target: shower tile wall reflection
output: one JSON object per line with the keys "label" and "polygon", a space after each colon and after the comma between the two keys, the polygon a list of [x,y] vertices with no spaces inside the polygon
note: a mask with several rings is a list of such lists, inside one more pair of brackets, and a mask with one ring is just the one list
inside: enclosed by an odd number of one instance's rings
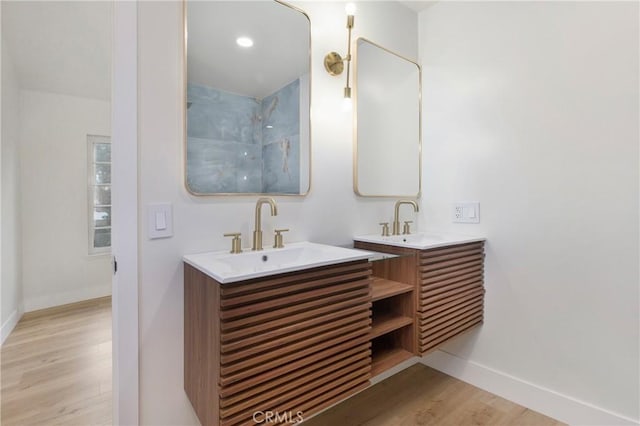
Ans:
{"label": "shower tile wall reflection", "polygon": [[263,168],[263,192],[299,193],[300,184],[300,89],[300,80],[298,79],[263,100],[262,104]]}
{"label": "shower tile wall reflection", "polygon": [[195,84],[187,84],[187,182],[190,189],[197,193],[259,193],[263,192],[280,193],[298,193],[300,185],[299,110],[299,79],[261,100]]}

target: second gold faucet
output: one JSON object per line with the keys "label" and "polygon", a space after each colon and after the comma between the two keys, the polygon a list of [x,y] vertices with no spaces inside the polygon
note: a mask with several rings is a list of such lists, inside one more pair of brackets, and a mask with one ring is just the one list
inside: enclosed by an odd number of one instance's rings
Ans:
{"label": "second gold faucet", "polygon": [[[415,212],[419,212],[419,208],[417,203],[412,200],[398,200],[395,205],[395,210],[392,235],[400,235],[400,226],[399,213],[399,209],[402,204],[408,204],[413,206]],[[407,223],[405,223],[405,233],[409,234],[409,228]]]}

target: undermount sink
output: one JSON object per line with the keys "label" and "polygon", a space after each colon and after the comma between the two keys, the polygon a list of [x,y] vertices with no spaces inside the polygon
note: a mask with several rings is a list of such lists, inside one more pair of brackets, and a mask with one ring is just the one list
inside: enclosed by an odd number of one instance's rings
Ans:
{"label": "undermount sink", "polygon": [[371,254],[364,251],[307,242],[289,243],[286,247],[275,249],[271,248],[259,251],[248,251],[237,254],[231,254],[227,251],[210,252],[183,256],[183,260],[221,283],[230,283],[260,277],[340,263],[369,258]]}
{"label": "undermount sink", "polygon": [[367,242],[379,244],[383,244],[416,249],[426,249],[440,247],[455,244],[460,244],[485,240],[485,238],[476,236],[448,234],[420,232],[416,234],[383,236],[379,234],[374,234],[354,237],[355,241]]}

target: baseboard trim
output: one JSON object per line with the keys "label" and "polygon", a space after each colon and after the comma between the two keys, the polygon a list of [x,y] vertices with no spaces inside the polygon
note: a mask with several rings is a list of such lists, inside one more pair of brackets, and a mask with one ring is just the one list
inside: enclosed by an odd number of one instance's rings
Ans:
{"label": "baseboard trim", "polygon": [[372,385],[374,385],[385,380],[390,377],[416,364],[420,362],[420,357],[415,356],[393,367],[378,375],[371,378],[370,383]]}
{"label": "baseboard trim", "polygon": [[97,298],[89,299],[81,301],[37,310],[24,313],[22,320],[28,321],[38,318],[50,316],[68,312],[74,310],[90,308],[94,308],[106,305],[111,306],[111,296],[105,296]]}
{"label": "baseboard trim", "polygon": [[563,422],[570,424],[583,425],[640,425],[638,421],[579,400],[574,398],[537,385],[477,363],[460,358],[450,353],[441,350],[437,350],[421,358],[420,362],[430,367],[499,396]]}
{"label": "baseboard trim", "polygon": [[7,338],[16,326],[22,315],[22,311],[16,308],[11,314],[6,321],[2,324],[0,334],[0,346],[2,346]]}
{"label": "baseboard trim", "polygon": [[24,304],[25,312],[30,312],[73,303],[91,299],[95,299],[101,297],[110,296],[112,291],[111,284],[103,286],[95,287],[55,294],[40,296],[35,298],[25,299]]}

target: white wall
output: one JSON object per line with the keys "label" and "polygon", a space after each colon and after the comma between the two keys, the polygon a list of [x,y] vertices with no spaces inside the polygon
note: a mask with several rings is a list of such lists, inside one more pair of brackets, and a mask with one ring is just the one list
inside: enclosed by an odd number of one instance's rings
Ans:
{"label": "white wall", "polygon": [[3,39],[2,46],[2,119],[1,168],[2,172],[1,181],[2,207],[0,228],[2,232],[1,281],[1,342],[5,340],[21,316],[23,308],[22,301],[21,270],[21,222],[19,190],[19,108],[20,103],[19,92],[19,87],[12,60],[7,47]]}
{"label": "white wall", "polygon": [[29,311],[111,294],[111,278],[110,259],[108,255],[88,256],[88,219],[87,134],[110,135],[110,103],[103,101],[42,92],[23,90],[21,94],[21,115],[22,119],[20,140],[21,172],[21,200],[23,239],[23,285],[25,310]]}
{"label": "white wall", "polygon": [[[256,197],[223,197],[195,198],[188,195],[183,185],[183,74],[181,56],[181,4],[177,2],[140,2],[139,7],[139,128],[141,229],[146,230],[146,206],[152,203],[173,202],[174,238],[150,241],[143,230],[140,248],[140,413],[141,424],[198,424],[183,389],[183,282],[182,255],[195,252],[226,249],[229,243],[222,237],[223,232],[242,231],[245,246],[249,245]],[[265,235],[271,235],[273,227],[282,226],[292,229],[284,236],[286,241],[308,240],[338,244],[350,243],[353,234],[376,232],[377,223],[392,216],[393,201],[357,199],[352,190],[352,132],[350,116],[341,112],[344,77],[331,77],[324,71],[322,60],[327,51],[346,51],[346,37],[344,3],[320,2],[298,2],[299,6],[310,14],[312,29],[312,137],[313,173],[310,194],[304,198],[277,197],[279,216],[263,218]],[[417,57],[417,16],[408,9],[388,2],[358,3],[354,36],[361,35],[410,57]]]}
{"label": "white wall", "polygon": [[[467,369],[480,368],[590,406],[639,421],[639,308],[638,241],[639,15],[638,2],[439,2],[420,14],[420,54],[423,67],[424,97],[424,210],[429,227],[484,233],[488,236],[486,264],[486,320],[480,331],[445,347],[445,351],[466,362]],[[481,201],[481,225],[451,225],[451,203],[456,200]],[[557,407],[555,411],[544,405],[537,406],[574,423],[600,423]]]}

